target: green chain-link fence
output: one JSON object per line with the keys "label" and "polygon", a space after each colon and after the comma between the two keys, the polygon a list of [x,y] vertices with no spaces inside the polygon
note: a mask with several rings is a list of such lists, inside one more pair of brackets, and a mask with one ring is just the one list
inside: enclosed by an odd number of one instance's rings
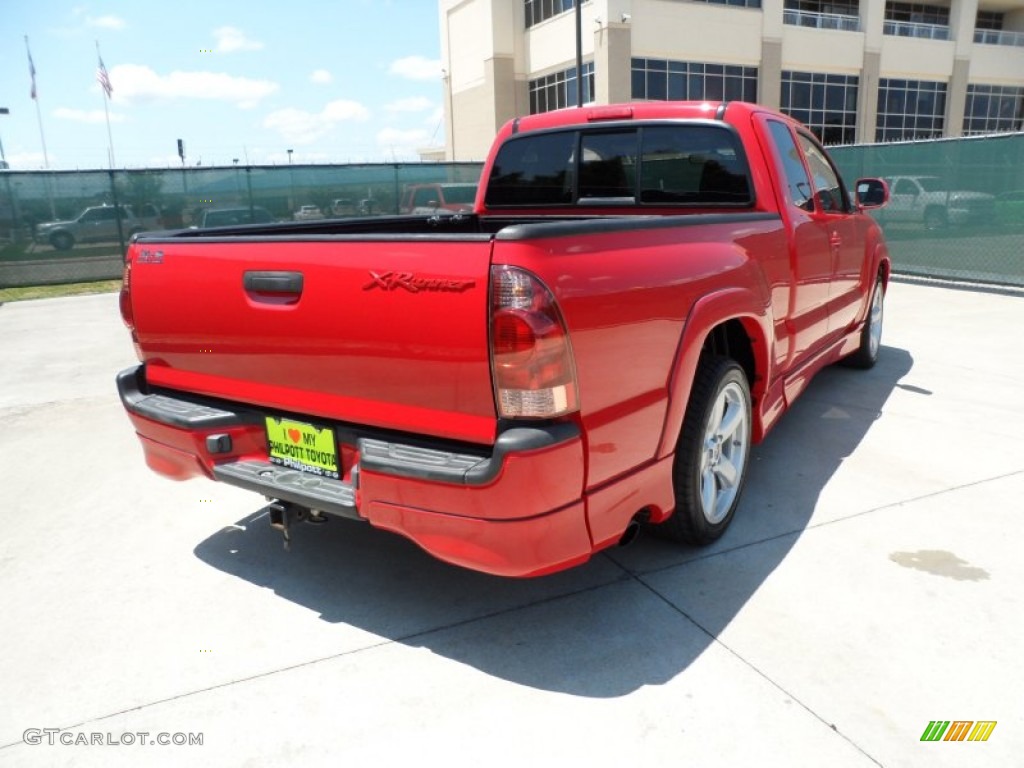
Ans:
{"label": "green chain-link fence", "polygon": [[[439,164],[418,163],[332,166],[240,166],[157,170],[37,172],[0,171],[0,287],[80,282],[121,277],[124,243],[134,231],[306,218],[338,218],[401,213],[416,188],[435,183],[476,184],[480,173],[480,163]],[[460,200],[472,191],[462,187]]]}
{"label": "green chain-link fence", "polygon": [[[257,220],[290,220],[304,216],[344,217],[405,212],[404,197],[418,184],[478,181],[481,164],[407,164],[193,168],[162,170],[59,172],[0,171],[0,287],[86,281],[120,277],[123,252],[119,243],[115,202],[132,210],[121,221],[124,240],[135,230],[209,225]],[[892,198],[888,206],[874,214],[885,230],[896,272],[937,278],[1024,286],[1024,133],[986,137],[892,144],[834,147],[830,150],[847,182],[863,176],[882,176],[890,182]]]}
{"label": "green chain-link fence", "polygon": [[881,176],[890,183],[891,201],[874,215],[884,228],[895,271],[905,274],[944,279],[1024,286],[1024,132],[994,136],[889,144],[834,147],[830,150],[848,184],[863,176]]}

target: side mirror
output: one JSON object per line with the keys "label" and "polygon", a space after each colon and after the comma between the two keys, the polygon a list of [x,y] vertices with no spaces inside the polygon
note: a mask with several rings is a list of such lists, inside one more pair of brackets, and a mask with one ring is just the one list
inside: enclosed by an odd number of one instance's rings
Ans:
{"label": "side mirror", "polygon": [[890,197],[888,185],[882,178],[862,178],[855,183],[857,205],[863,210],[880,208],[888,202]]}

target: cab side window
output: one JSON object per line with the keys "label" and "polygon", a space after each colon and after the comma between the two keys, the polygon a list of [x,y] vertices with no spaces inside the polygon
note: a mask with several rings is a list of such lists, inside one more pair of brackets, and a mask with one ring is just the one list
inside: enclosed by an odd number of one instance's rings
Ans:
{"label": "cab side window", "polygon": [[812,196],[812,186],[801,158],[799,150],[787,125],[776,120],[769,120],[767,123],[774,143],[782,163],[787,185],[788,195],[792,204],[801,209],[810,212],[814,211],[814,204]]}
{"label": "cab side window", "polygon": [[798,139],[801,147],[807,159],[807,163],[811,171],[814,194],[821,209],[826,212],[841,213],[850,211],[849,199],[838,174],[825,153],[815,141],[803,133],[798,133]]}

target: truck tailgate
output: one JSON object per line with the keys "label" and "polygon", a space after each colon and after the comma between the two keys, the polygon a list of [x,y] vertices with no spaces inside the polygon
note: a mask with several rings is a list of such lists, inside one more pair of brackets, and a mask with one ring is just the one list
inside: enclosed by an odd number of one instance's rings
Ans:
{"label": "truck tailgate", "polygon": [[150,384],[301,414],[480,443],[494,440],[496,424],[488,350],[488,282],[491,242],[486,235],[461,239],[415,238],[284,240],[251,239],[209,240],[146,239],[134,244],[129,252],[131,294],[137,338]]}

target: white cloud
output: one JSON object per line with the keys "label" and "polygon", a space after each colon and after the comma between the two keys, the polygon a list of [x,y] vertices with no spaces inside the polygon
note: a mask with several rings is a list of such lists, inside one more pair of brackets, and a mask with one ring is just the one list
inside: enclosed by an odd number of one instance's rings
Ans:
{"label": "white cloud", "polygon": [[428,59],[418,55],[414,55],[394,60],[389,67],[389,73],[408,79],[422,81],[439,79],[441,75],[441,63],[439,59]]}
{"label": "white cloud", "polygon": [[412,97],[402,99],[392,102],[385,106],[386,110],[392,112],[423,112],[431,109],[434,105],[433,101],[425,97]]}
{"label": "white cloud", "polygon": [[86,24],[91,27],[115,30],[121,30],[126,26],[126,22],[122,18],[112,15],[105,15],[98,17],[86,17]]}
{"label": "white cloud", "polygon": [[264,47],[262,42],[251,40],[245,36],[243,31],[235,27],[225,26],[214,30],[213,34],[217,40],[216,49],[218,53],[227,53],[245,50],[258,50]]}
{"label": "white cloud", "polygon": [[278,132],[286,141],[297,144],[309,144],[326,135],[340,123],[352,121],[365,121],[371,116],[366,107],[356,102],[345,100],[337,100],[327,104],[320,112],[314,113],[294,108],[287,108],[271,112],[263,121],[264,127]]}
{"label": "white cloud", "polygon": [[[104,110],[83,110],[61,107],[52,111],[55,118],[90,124],[101,124],[106,122],[106,116]],[[109,118],[111,123],[119,123],[125,121],[125,115],[111,111]]]}
{"label": "white cloud", "polygon": [[376,138],[379,149],[389,158],[398,160],[405,159],[419,159],[417,150],[430,144],[430,135],[425,129],[414,129],[404,130],[392,128],[385,128],[377,133]]}
{"label": "white cloud", "polygon": [[114,98],[130,100],[173,99],[183,98],[217,100],[235,104],[242,108],[253,108],[261,99],[278,90],[278,84],[271,81],[232,76],[227,74],[201,71],[174,71],[166,75],[160,75],[147,66],[127,64],[114,66],[109,72],[114,91]]}
{"label": "white cloud", "polygon": [[311,73],[310,78],[311,82],[319,84],[328,84],[332,82],[333,78],[330,72],[324,69],[317,69]]}

